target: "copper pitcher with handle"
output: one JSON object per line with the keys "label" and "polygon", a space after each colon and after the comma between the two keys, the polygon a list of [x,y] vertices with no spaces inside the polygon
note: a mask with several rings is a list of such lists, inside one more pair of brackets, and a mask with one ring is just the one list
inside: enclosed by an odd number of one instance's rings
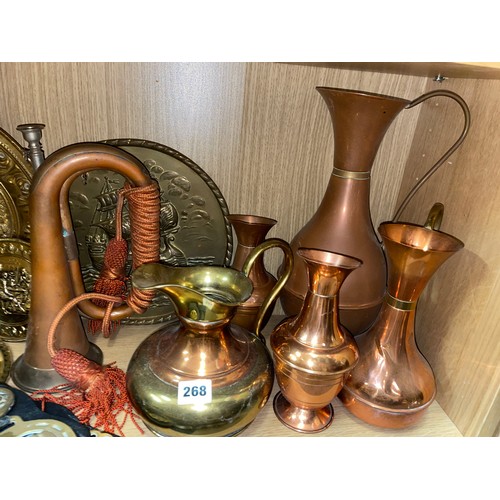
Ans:
{"label": "copper pitcher with handle", "polygon": [[[392,122],[403,110],[411,108],[431,98],[441,96],[451,98],[459,104],[464,114],[465,121],[463,131],[453,145],[419,181],[409,193],[392,219],[397,220],[412,197],[458,147],[464,140],[469,130],[470,113],[467,105],[461,97],[451,91],[439,90],[426,93],[412,101],[390,96],[354,90],[324,87],[317,87],[329,110],[333,126],[334,140],[334,163],[331,177],[323,198],[317,210],[308,222],[289,243],[295,255],[299,247],[311,247],[344,254],[359,258],[363,263],[362,268],[347,278],[340,293],[340,321],[355,335],[359,335],[373,324],[382,304],[385,292],[387,271],[382,247],[373,227],[370,211],[370,179],[372,166],[380,144]],[[286,315],[298,314],[307,289],[307,275],[303,259],[295,259],[292,273],[280,296],[280,300]]]}
{"label": "copper pitcher with handle", "polygon": [[432,368],[419,350],[416,343],[415,326],[417,303],[428,282],[443,263],[464,247],[463,242],[451,235],[437,229],[442,218],[442,204],[435,204],[424,226],[406,223],[388,222],[382,223],[379,228],[388,261],[388,284],[381,309],[374,324],[356,339],[360,353],[360,359],[357,365],[350,373],[339,396],[348,410],[363,421],[376,426],[388,428],[405,428],[418,422],[436,397],[436,384]]}
{"label": "copper pitcher with handle", "polygon": [[[244,272],[251,279],[253,286],[252,294],[244,303],[239,305],[231,323],[239,325],[253,332],[260,332],[267,324],[273,312],[277,298],[292,270],[293,262],[293,255],[290,245],[282,239],[276,238],[266,239],[267,234],[278,221],[268,217],[249,214],[230,214],[227,218],[235,231],[237,242],[232,264],[234,269]],[[284,253],[282,271],[278,280],[266,269],[264,261],[264,252],[274,248],[279,248]],[[262,252],[256,253],[254,258],[249,260],[249,257],[255,248],[262,247]],[[263,316],[259,314],[263,305],[266,309],[266,314]]]}

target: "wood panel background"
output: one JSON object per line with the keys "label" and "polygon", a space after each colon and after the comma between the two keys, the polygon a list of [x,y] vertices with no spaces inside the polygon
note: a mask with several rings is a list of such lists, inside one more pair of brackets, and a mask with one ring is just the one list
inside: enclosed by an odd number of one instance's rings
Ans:
{"label": "wood panel background", "polygon": [[[0,63],[0,126],[24,145],[16,125],[29,122],[46,123],[42,141],[46,154],[71,143],[118,138],[136,138],[160,142],[182,152],[206,171],[220,188],[231,211],[269,216],[279,221],[268,235],[290,240],[314,212],[323,195],[332,168],[334,141],[329,114],[315,86],[333,86],[377,92],[412,99],[429,90],[442,87],[457,91],[470,105],[474,123],[467,141],[417,195],[401,218],[422,224],[434,200],[445,203],[445,217],[442,229],[464,240],[466,248],[440,269],[424,294],[418,309],[417,342],[436,372],[439,403],[464,435],[494,435],[498,424],[499,351],[498,346],[500,260],[496,244],[500,227],[499,172],[494,170],[499,157],[498,116],[500,80],[449,79],[440,85],[427,76],[414,76],[320,66],[271,63]],[[462,119],[456,105],[437,99],[401,113],[386,134],[373,167],[371,207],[374,226],[393,217],[397,207],[412,184],[451,143],[461,128]],[[270,271],[275,272],[282,256],[274,249],[265,258]]]}

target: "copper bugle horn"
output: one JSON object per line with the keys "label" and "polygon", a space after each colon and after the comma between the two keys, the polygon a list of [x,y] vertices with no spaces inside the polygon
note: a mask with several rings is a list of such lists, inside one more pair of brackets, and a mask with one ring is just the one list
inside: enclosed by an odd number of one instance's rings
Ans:
{"label": "copper bugle horn", "polygon": [[[28,392],[50,388],[68,382],[53,369],[47,345],[49,329],[58,312],[73,298],[85,292],[78,255],[77,243],[73,228],[69,205],[69,190],[72,183],[79,175],[98,169],[114,171],[122,175],[135,187],[147,186],[154,182],[146,168],[138,159],[126,152],[113,146],[95,143],[79,143],[64,147],[51,154],[34,173],[30,188],[29,207],[31,230],[30,240],[31,250],[31,300],[25,352],[14,362],[11,372],[12,379],[19,388]],[[77,309],[73,308],[62,318],[55,335],[55,349],[69,348],[98,363],[102,363],[102,351],[94,344],[89,342]],[[88,300],[78,303],[79,310],[91,318],[102,319],[106,310]],[[112,319],[118,320],[129,316],[134,312],[126,303],[113,308]]]}

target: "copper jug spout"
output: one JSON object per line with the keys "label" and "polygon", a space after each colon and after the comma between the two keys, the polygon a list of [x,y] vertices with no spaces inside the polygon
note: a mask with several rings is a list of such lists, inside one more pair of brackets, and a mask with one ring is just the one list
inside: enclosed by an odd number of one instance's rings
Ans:
{"label": "copper jug spout", "polygon": [[[30,189],[29,208],[31,231],[31,301],[25,353],[14,362],[11,374],[14,383],[20,388],[29,392],[67,383],[53,368],[47,345],[49,329],[55,317],[70,300],[85,292],[78,256],[77,244],[72,224],[68,200],[71,183],[80,175],[92,170],[112,170],[122,175],[134,186],[147,186],[153,182],[147,170],[138,159],[120,149],[107,145],[92,143],[81,143],[62,148],[50,155],[35,171]],[[80,316],[75,308],[65,314],[56,331],[56,349],[69,348],[97,362],[101,362],[102,354],[99,348],[88,341]],[[79,304],[79,310],[90,318],[103,319],[106,310],[87,300]],[[116,321],[134,313],[128,304],[123,304],[113,309],[112,316]]]}

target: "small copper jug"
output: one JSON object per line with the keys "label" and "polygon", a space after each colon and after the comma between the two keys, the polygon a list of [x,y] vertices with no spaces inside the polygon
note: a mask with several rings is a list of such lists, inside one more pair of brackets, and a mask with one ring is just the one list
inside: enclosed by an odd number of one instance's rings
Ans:
{"label": "small copper jug", "polygon": [[339,323],[338,292],[347,276],[362,264],[359,260],[351,257],[315,249],[300,248],[297,253],[305,262],[308,270],[309,286],[300,312],[297,316],[285,319],[271,333],[270,343],[274,360],[276,376],[280,389],[274,400],[274,411],[279,420],[286,426],[296,431],[306,433],[315,433],[323,431],[332,424],[334,413],[331,403],[342,388],[345,378],[358,362],[358,349],[351,333]]}
{"label": "small copper jug", "polygon": [[[237,243],[232,264],[233,269],[245,272],[244,266],[249,267],[248,277],[252,280],[253,288],[251,297],[238,307],[231,323],[239,325],[253,332],[259,332],[266,326],[274,309],[276,300],[281,290],[291,273],[293,264],[293,255],[290,245],[283,240],[276,238],[266,240],[267,234],[277,221],[271,218],[248,214],[231,214],[227,218],[233,227],[236,235]],[[267,250],[273,248],[280,248],[284,254],[284,260],[281,274],[279,280],[266,270],[264,262],[264,252],[256,254],[255,262],[248,261],[248,257],[254,249],[264,244]],[[267,313],[262,317],[259,312],[264,302],[269,302],[266,306]]]}
{"label": "small copper jug", "polygon": [[432,368],[417,347],[415,339],[415,318],[417,302],[427,283],[442,264],[464,246],[462,242],[453,236],[431,228],[410,224],[388,222],[380,225],[379,229],[388,261],[388,285],[380,312],[373,326],[366,332],[356,337],[360,353],[360,361],[348,377],[339,397],[350,412],[367,423],[385,428],[404,428],[418,422],[435,398],[436,384]]}
{"label": "small copper jug", "polygon": [[[382,248],[373,227],[370,211],[370,184],[371,172],[378,149],[390,125],[403,110],[414,107],[430,98],[441,96],[455,100],[463,110],[465,121],[463,131],[453,145],[419,181],[411,190],[392,219],[397,220],[402,210],[417,191],[457,148],[464,140],[468,132],[470,120],[469,109],[463,99],[455,93],[445,90],[431,91],[411,101],[404,99],[380,94],[339,88],[316,87],[323,98],[330,113],[334,136],[334,158],[332,174],[319,207],[306,224],[298,232],[290,242],[294,255],[299,247],[319,248],[356,257],[363,262],[362,269],[348,277],[340,293],[340,320],[354,336],[358,335],[369,328],[377,316],[384,296],[386,283],[386,265]],[[302,259],[295,259],[293,271],[280,295],[280,300],[286,315],[297,314],[307,290],[306,268]]]}
{"label": "small copper jug", "polygon": [[147,427],[159,436],[235,436],[250,425],[269,398],[274,383],[274,374],[272,358],[265,344],[253,333],[231,322],[238,306],[247,300],[252,290],[252,282],[246,274],[228,267],[211,266],[175,267],[159,263],[149,263],[141,266],[132,273],[132,286],[145,290],[155,289],[167,294],[174,306],[179,321],[161,328],[144,340],[133,354],[127,369],[127,387],[132,403]]}

